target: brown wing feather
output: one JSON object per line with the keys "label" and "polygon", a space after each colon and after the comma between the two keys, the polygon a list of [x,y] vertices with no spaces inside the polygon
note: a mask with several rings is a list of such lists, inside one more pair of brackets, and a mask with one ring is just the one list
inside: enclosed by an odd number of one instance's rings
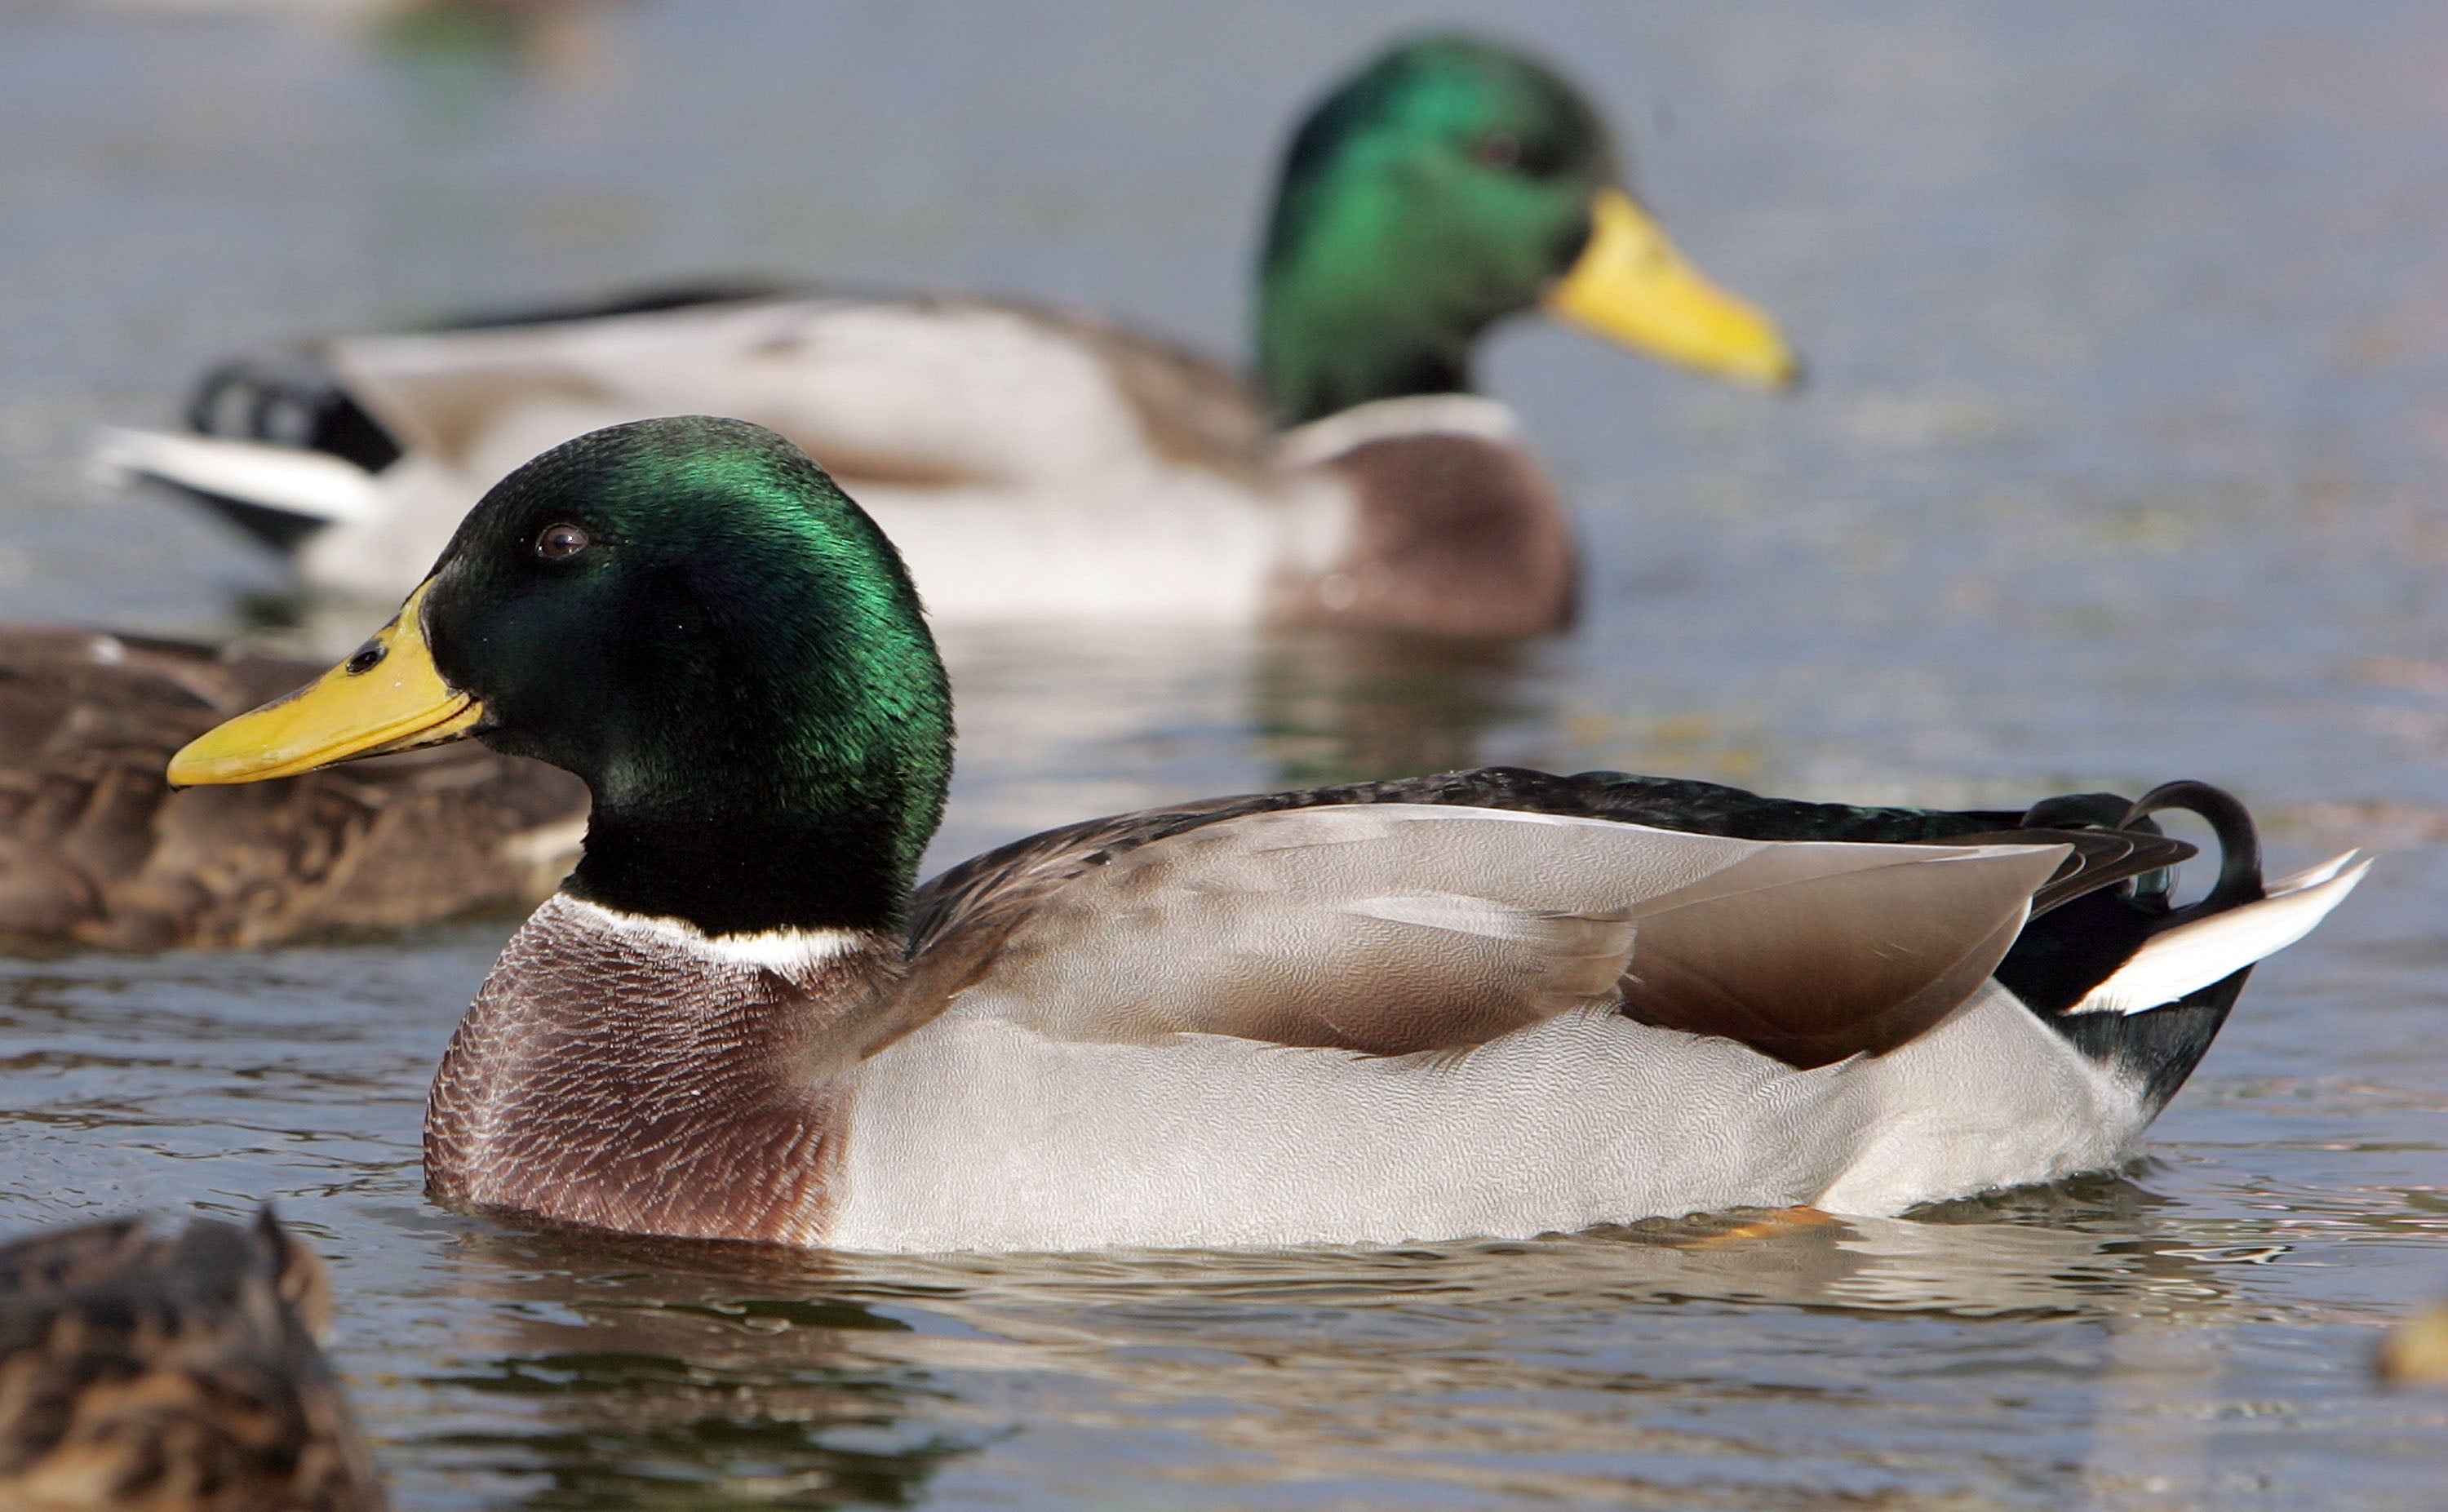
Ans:
{"label": "brown wing feather", "polygon": [[400,928],[469,911],[533,903],[560,880],[547,842],[583,817],[587,796],[574,776],[466,743],[260,785],[170,792],[163,773],[170,754],[212,724],[316,676],[316,664],[154,640],[69,630],[0,628],[0,934],[125,947],[257,945],[335,931]]}
{"label": "brown wing feather", "polygon": [[[1475,1041],[1616,990],[1633,1015],[1663,1025],[1733,1037],[1801,1065],[1891,1048],[1924,1031],[1978,986],[2015,940],[2023,919],[2017,880],[1991,869],[1979,888],[1960,888],[1964,873],[1903,868],[1884,877],[1752,887],[1773,881],[1766,865],[1731,874],[1715,895],[1691,895],[1641,917],[1601,908],[1540,920],[1541,972],[1500,985],[1484,943],[1475,965],[1398,995],[1401,1011],[1366,1011],[1284,992],[1280,971],[1253,990],[1219,988],[1228,1008],[1187,1009],[1178,995],[1161,1015],[1139,1004],[1102,1024],[1077,1013],[1094,1032],[1141,1034],[1218,1024],[1273,1041],[1386,1051]],[[1788,803],[1710,785],[1595,774],[1567,778],[1509,768],[1396,781],[1223,798],[1085,822],[1021,840],[945,872],[919,891],[912,912],[911,975],[891,1032],[904,1031],[1004,967],[1016,934],[1053,912],[1069,917],[1082,951],[1104,949],[1099,913],[1066,894],[1152,846],[1255,814],[1328,806],[1419,804],[1600,817],[1708,833],[1843,842],[2045,849],[2064,859],[2023,890],[2034,914],[2194,853],[2190,845],[2136,831],[2006,828],[2014,816]],[[1404,983],[1454,967],[1450,951],[1423,950],[1382,918],[1343,918],[1330,944],[1352,979]],[[1629,919],[1644,941],[1618,986],[1598,965]],[[1018,941],[1022,954],[1052,950],[1042,934]],[[1243,983],[1247,961],[1209,980]],[[1170,994],[1190,973],[1167,969],[1160,978]]]}
{"label": "brown wing feather", "polygon": [[2012,829],[2014,814],[1865,808],[1769,799],[1722,785],[1597,772],[1569,776],[1501,767],[1311,789],[1219,797],[1083,821],[1023,838],[950,868],[919,889],[913,901],[910,952],[915,957],[1000,919],[1023,914],[1034,897],[1138,847],[1194,828],[1249,813],[1324,806],[1387,803],[1450,805],[1616,819],[1667,829],[1757,839],[1854,841],[1906,844],[2064,844],[2073,851],[2035,902],[2036,913],[2133,874],[2189,858],[2195,848],[2151,833],[2093,828]]}
{"label": "brown wing feather", "polygon": [[1800,1065],[1894,1047],[1935,1024],[1984,982],[2065,852],[2052,843],[1972,850],[1840,843],[1771,844],[1583,819],[1524,823],[1519,814],[1416,804],[1253,810],[1248,799],[1082,825],[1014,846],[937,882],[922,900],[908,1005],[962,994],[1052,1035],[1133,1040],[1194,1031],[1387,1054],[1470,1045],[1577,1006],[1621,1002],[1634,1016],[1677,1029],[1734,1038]]}
{"label": "brown wing feather", "polygon": [[1775,847],[1635,914],[1639,939],[1620,986],[1626,1014],[1654,1025],[1734,1039],[1802,1068],[1826,1064],[1852,1055],[1884,1053],[1927,1031],[1977,990],[2011,947],[2027,915],[2022,904],[2056,866],[2055,851],[2010,851],[2022,865],[1942,866],[1898,864],[1833,872],[1801,865],[1817,847]]}

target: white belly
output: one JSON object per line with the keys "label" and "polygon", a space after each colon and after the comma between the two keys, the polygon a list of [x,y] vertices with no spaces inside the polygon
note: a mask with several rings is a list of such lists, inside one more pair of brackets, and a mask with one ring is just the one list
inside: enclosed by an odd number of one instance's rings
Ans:
{"label": "white belly", "polygon": [[1738,1207],[1810,1203],[1869,1213],[2113,1164],[2141,1127],[2139,1103],[1994,987],[1941,1030],[1887,1057],[1799,1073],[1733,1043],[1647,1027],[1607,1012],[1574,1013],[1463,1054],[1375,1059],[1195,1035],[1144,1047],[1046,1040],[969,1006],[875,1058],[863,1072],[851,1117],[842,1196],[827,1240],[843,1248],[908,1251],[1373,1243],[1568,1231],[1605,1221]]}
{"label": "white belly", "polygon": [[900,550],[931,620],[938,623],[1109,622],[1216,625],[1250,625],[1261,619],[1270,584],[1286,567],[1323,571],[1346,546],[1351,512],[1347,495],[1329,478],[1307,479],[1272,498],[1253,495],[1204,470],[1184,468],[1104,477],[1073,485],[988,489],[864,488],[856,495]]}

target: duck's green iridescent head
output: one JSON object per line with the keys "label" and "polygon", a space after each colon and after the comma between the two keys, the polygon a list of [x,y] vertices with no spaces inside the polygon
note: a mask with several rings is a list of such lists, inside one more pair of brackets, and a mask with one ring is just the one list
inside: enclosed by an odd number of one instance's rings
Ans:
{"label": "duck's green iridescent head", "polygon": [[682,416],[606,428],[542,454],[496,486],[469,515],[399,617],[361,651],[309,688],[208,733],[174,758],[170,779],[184,784],[255,780],[473,733],[500,751],[538,757],[583,776],[595,795],[586,850],[568,890],[627,911],[684,918],[714,934],[813,927],[886,928],[899,917],[919,858],[939,819],[950,767],[951,718],[945,674],[902,563],[880,530],[803,451],[774,432],[737,421]]}
{"label": "duck's green iridescent head", "polygon": [[1297,129],[1284,164],[1260,273],[1258,362],[1269,400],[1287,420],[1308,420],[1371,399],[1467,389],[1471,350],[1491,322],[1537,306],[1657,357],[1760,388],[1786,388],[1799,373],[1793,353],[1765,316],[1710,286],[1687,264],[1626,191],[1605,127],[1587,102],[1542,64],[1482,39],[1440,34],[1400,44],[1336,87]]}

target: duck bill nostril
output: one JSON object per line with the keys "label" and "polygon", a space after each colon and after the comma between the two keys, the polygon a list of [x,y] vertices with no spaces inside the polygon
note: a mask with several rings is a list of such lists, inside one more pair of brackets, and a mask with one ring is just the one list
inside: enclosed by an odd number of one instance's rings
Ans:
{"label": "duck bill nostril", "polygon": [[351,658],[304,688],[209,730],[173,756],[167,772],[174,787],[249,782],[307,773],[353,757],[392,753],[438,743],[468,735],[485,716],[480,700],[449,685],[434,665],[424,633],[422,615],[427,588],[420,586],[406,602],[398,617]]}

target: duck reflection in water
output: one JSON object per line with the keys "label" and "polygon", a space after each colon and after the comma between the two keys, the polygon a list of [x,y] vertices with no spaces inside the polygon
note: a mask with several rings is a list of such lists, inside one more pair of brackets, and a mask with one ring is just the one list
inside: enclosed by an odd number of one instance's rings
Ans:
{"label": "duck reflection in water", "polygon": [[[2230,1299],[2218,1271],[2152,1215],[2158,1200],[2125,1179],[2097,1178],[1947,1206],[1918,1219],[1836,1219],[1803,1209],[1664,1220],[1539,1240],[1375,1249],[874,1257],[547,1229],[469,1229],[454,1247],[454,1269],[489,1307],[457,1371],[428,1383],[439,1393],[475,1395],[503,1426],[449,1441],[477,1468],[545,1480],[535,1505],[608,1503],[641,1484],[719,1482],[733,1494],[908,1505],[939,1492],[945,1469],[995,1479],[1006,1459],[1059,1451],[979,1429],[1009,1391],[1060,1381],[1060,1401],[1040,1403],[1059,1437],[1111,1431],[1110,1403],[1126,1402],[1225,1450],[1213,1474],[1350,1478],[1369,1465],[1330,1446],[1372,1443],[1366,1460],[1413,1476],[1450,1469],[1458,1449],[1527,1469],[1587,1453],[1622,1464],[1628,1438],[1654,1436],[1698,1403],[1788,1388],[1748,1379],[1746,1326],[1693,1302],[2051,1327],[2073,1397],[2115,1391],[2124,1331],[2216,1314]],[[1679,1451],[1728,1475],[1758,1447],[1731,1431],[1674,1431]],[[1484,1423],[1496,1402],[1535,1433],[1508,1438]],[[1722,1333],[1717,1349],[1668,1347],[1685,1328]]]}
{"label": "duck reflection in water", "polygon": [[1312,629],[1272,632],[1253,648],[1246,681],[1251,725],[1278,785],[1304,786],[1372,780],[1480,766],[1490,731],[1539,713],[1531,687],[1542,664],[1541,647],[1516,641]]}
{"label": "duck reflection in water", "polygon": [[911,1329],[845,1284],[846,1263],[821,1254],[746,1244],[652,1239],[540,1226],[520,1232],[475,1228],[453,1247],[454,1269],[488,1309],[449,1372],[428,1381],[436,1392],[463,1399],[436,1415],[496,1425],[447,1436],[450,1455],[470,1468],[538,1484],[520,1505],[627,1505],[641,1485],[721,1487],[720,1504],[911,1505],[921,1500],[940,1465],[972,1447],[974,1438],[947,1424],[921,1425],[918,1405],[941,1398],[943,1389],[895,1346]]}

